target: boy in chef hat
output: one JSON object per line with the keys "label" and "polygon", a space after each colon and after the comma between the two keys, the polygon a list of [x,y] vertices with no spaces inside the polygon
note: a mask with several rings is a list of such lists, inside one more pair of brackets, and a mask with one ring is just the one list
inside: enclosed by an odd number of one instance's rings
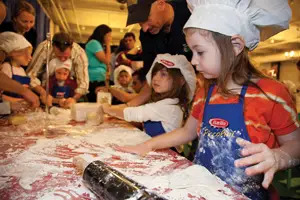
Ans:
{"label": "boy in chef hat", "polygon": [[126,147],[120,149],[140,154],[144,154],[152,150],[179,145],[198,137],[199,143],[194,162],[205,167],[212,173],[219,177],[236,190],[252,199],[268,199],[267,189],[271,183],[275,172],[299,164],[300,152],[300,135],[296,109],[290,94],[283,84],[260,73],[250,62],[247,56],[248,50],[254,50],[260,40],[264,40],[278,32],[288,28],[291,12],[287,0],[186,0],[192,13],[184,28],[187,43],[193,53],[193,57],[191,62],[204,77],[204,87],[198,90],[194,102],[191,114],[184,127],[145,142],[136,146]]}
{"label": "boy in chef hat", "polygon": [[[72,65],[72,61],[69,59],[63,62],[56,58],[55,58],[51,60],[49,64],[49,68],[56,72],[55,73],[55,74],[50,77],[49,84],[49,93],[51,94],[52,98],[52,103],[57,104],[62,107],[70,107],[72,103],[68,103],[68,105],[66,105],[66,101],[67,99],[71,99],[74,95],[74,91],[77,87],[76,81],[70,77],[70,73]],[[67,101],[70,102],[76,103],[75,99],[74,101]]]}

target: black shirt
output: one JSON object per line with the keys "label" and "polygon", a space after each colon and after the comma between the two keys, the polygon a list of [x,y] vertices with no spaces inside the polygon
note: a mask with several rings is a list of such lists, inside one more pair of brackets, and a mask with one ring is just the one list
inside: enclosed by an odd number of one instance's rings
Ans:
{"label": "black shirt", "polygon": [[174,19],[169,33],[166,33],[162,30],[157,34],[154,35],[148,32],[145,33],[141,28],[140,33],[140,39],[143,53],[142,56],[144,63],[143,71],[146,73],[148,72],[157,54],[168,53],[172,55],[178,54],[182,54],[186,56],[189,61],[191,60],[192,54],[188,47],[186,43],[185,38],[183,31],[183,27],[189,18],[191,14],[187,7],[187,4],[185,0],[180,1],[178,0],[176,1],[174,0],[168,3],[173,7],[174,11]]}
{"label": "black shirt", "polygon": [[[30,31],[26,32],[24,35],[24,36],[31,44],[33,47],[33,51],[36,47],[37,43],[37,33],[35,29],[33,28],[31,28]],[[5,22],[0,25],[0,33],[3,32],[8,31],[17,33],[17,31],[15,30],[12,22]]]}

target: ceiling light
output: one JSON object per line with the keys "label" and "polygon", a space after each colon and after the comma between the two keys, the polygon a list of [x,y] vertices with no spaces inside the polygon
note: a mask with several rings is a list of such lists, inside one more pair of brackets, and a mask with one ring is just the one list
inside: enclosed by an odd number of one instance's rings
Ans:
{"label": "ceiling light", "polygon": [[292,57],[296,54],[295,53],[294,51],[290,51],[289,56]]}
{"label": "ceiling light", "polygon": [[289,56],[289,52],[285,52],[284,54],[287,58]]}
{"label": "ceiling light", "polygon": [[274,39],[270,39],[272,40],[269,42],[273,44],[275,42]]}

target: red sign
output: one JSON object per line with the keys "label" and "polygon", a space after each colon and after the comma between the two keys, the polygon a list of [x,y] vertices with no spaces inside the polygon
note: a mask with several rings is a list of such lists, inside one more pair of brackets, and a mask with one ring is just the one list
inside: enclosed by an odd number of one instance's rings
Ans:
{"label": "red sign", "polygon": [[171,67],[175,65],[173,62],[163,59],[160,60],[162,64],[168,67]]}
{"label": "red sign", "polygon": [[217,128],[225,128],[229,125],[228,121],[227,121],[223,119],[217,118],[212,118],[214,119],[210,119],[209,122],[210,125]]}

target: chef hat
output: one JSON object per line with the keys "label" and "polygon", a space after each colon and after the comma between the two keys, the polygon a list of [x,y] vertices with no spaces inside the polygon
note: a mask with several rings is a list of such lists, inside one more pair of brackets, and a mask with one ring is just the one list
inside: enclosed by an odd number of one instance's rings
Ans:
{"label": "chef hat", "polygon": [[237,34],[241,35],[244,39],[247,47],[252,50],[257,46],[260,40],[265,40],[281,31],[286,30],[289,26],[289,21],[291,17],[291,11],[287,0],[187,0],[188,6],[192,13],[184,28],[199,28],[220,33],[225,35],[232,36]]}
{"label": "chef hat", "polygon": [[130,67],[123,65],[121,65],[117,67],[114,71],[114,81],[115,85],[120,85],[119,81],[118,80],[118,79],[120,72],[124,71],[128,72],[129,75],[132,76],[133,71]]}
{"label": "chef hat", "polygon": [[189,100],[191,101],[193,98],[196,86],[196,75],[194,69],[190,63],[186,58],[184,55],[178,55],[162,54],[158,54],[153,63],[149,71],[146,76],[147,81],[150,86],[151,84],[152,70],[156,63],[159,63],[163,65],[168,68],[174,68],[179,69],[184,78],[188,85]]}
{"label": "chef hat", "polygon": [[12,52],[12,51],[16,51],[24,49],[30,47],[32,47],[31,43],[29,43],[23,35],[12,32],[3,32],[1,33],[0,34],[0,50],[2,50],[8,54]]}
{"label": "chef hat", "polygon": [[71,59],[67,59],[66,61],[61,61],[57,58],[53,58],[49,63],[49,70],[50,74],[54,74],[54,72],[58,69],[64,68],[69,70],[70,71],[72,66],[72,62]]}

